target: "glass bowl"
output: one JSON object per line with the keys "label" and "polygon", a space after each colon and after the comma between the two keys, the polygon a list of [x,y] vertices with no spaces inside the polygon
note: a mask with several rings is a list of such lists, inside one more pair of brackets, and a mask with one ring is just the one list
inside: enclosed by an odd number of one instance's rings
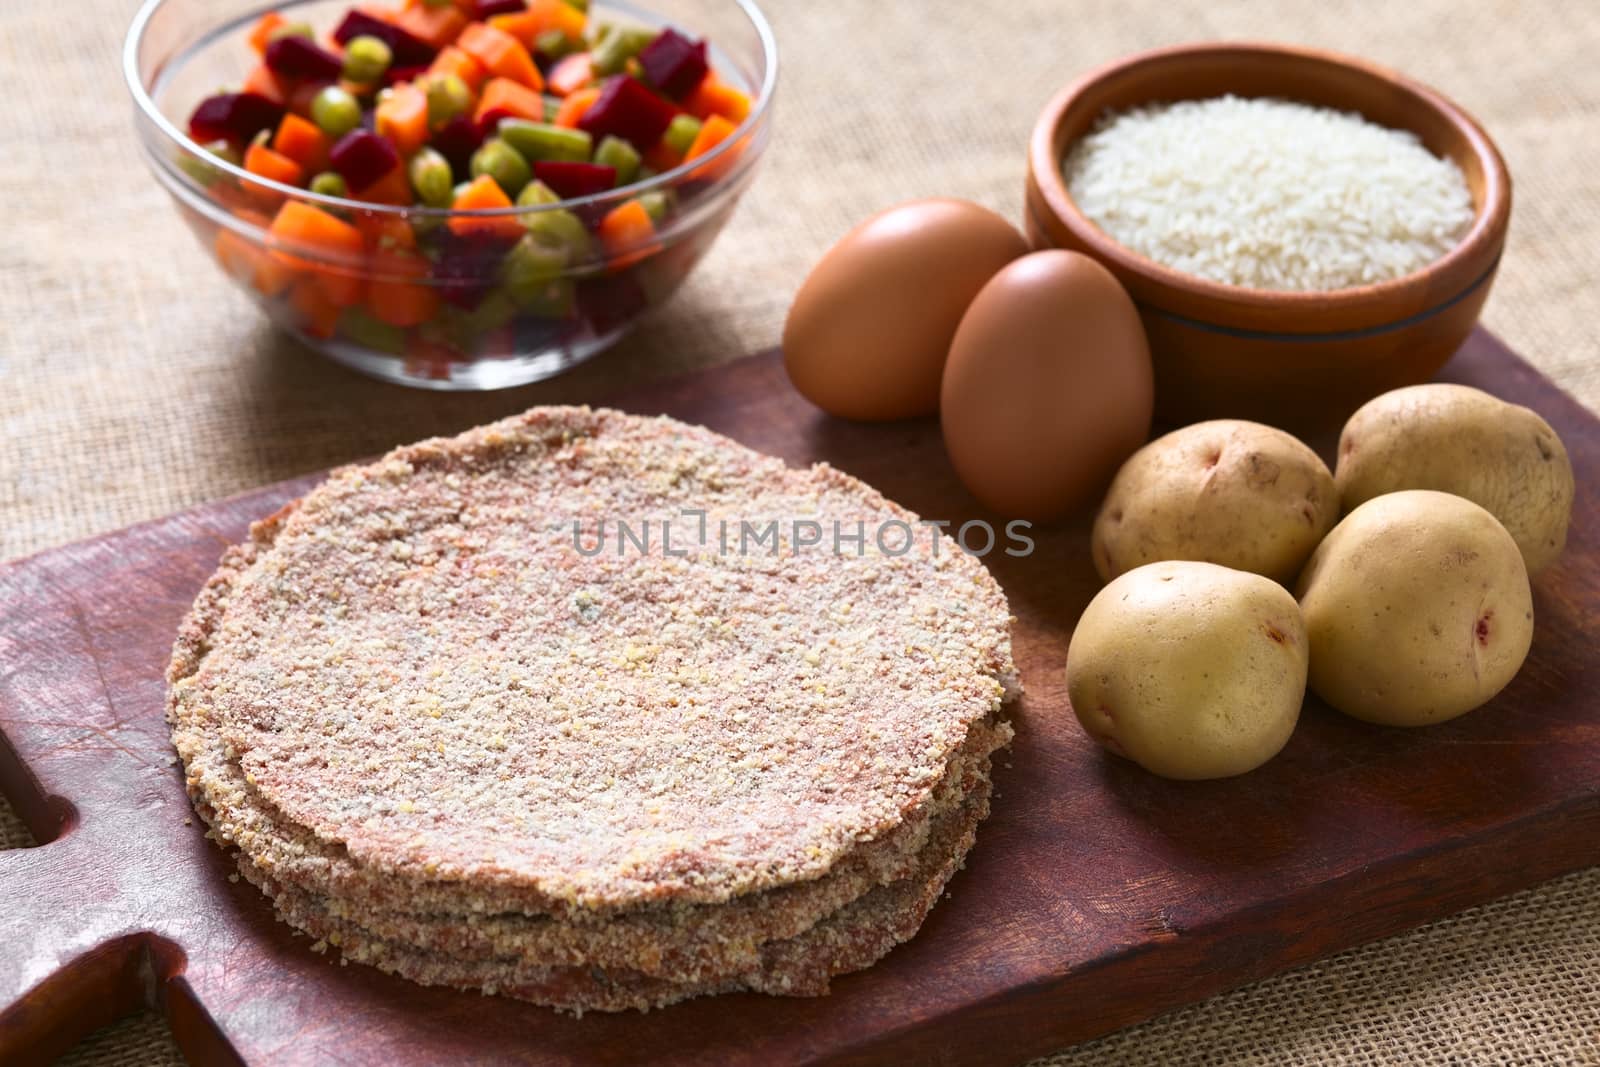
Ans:
{"label": "glass bowl", "polygon": [[[259,16],[274,8],[325,33],[354,5],[352,0],[291,0],[264,7],[259,0],[146,0],[131,25],[124,48],[124,74],[136,104],[136,128],[148,163],[189,226],[220,267],[282,328],[331,359],[378,378],[433,389],[495,389],[541,380],[576,365],[616,342],[647,312],[667,300],[710,246],[746,189],[768,141],[778,57],[770,27],[753,0],[652,0],[646,5],[596,1],[590,19],[675,28],[708,41],[712,70],[752,97],[749,114],[726,139],[695,159],[620,189],[537,206],[468,211],[379,203],[321,195],[257,176],[203,148],[187,135],[187,119],[196,104],[225,85],[239,85],[254,61],[247,37]],[[273,223],[305,212],[294,204],[334,215],[362,240],[304,243],[295,227]],[[600,225],[611,211],[648,193],[654,232]],[[552,229],[563,233],[562,256],[545,256],[523,236]]]}

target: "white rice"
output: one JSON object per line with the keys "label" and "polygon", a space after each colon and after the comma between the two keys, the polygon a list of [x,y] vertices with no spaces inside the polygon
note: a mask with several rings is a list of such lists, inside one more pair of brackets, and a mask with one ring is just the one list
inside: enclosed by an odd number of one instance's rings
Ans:
{"label": "white rice", "polygon": [[1414,134],[1374,124],[1355,114],[1280,100],[1225,97],[1149,106],[1108,115],[1070,149],[1063,164],[1068,190],[1081,211],[1117,242],[1166,266],[1221,283],[1274,290],[1325,291],[1385,281],[1414,272],[1444,255],[1466,235],[1475,213],[1464,175],[1454,162],[1431,155]]}

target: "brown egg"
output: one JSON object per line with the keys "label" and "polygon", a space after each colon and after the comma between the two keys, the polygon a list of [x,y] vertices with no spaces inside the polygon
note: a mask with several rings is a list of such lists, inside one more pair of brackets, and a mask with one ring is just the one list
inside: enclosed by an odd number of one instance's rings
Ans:
{"label": "brown egg", "polygon": [[933,414],[938,411],[941,377],[950,344],[965,310],[986,282],[1006,264],[1028,252],[1021,233],[997,214],[970,202],[948,199],[910,201],[874,216],[847,234],[822,257],[800,288],[791,307],[783,334],[785,365],[793,385],[807,398],[831,414],[859,420],[888,420]]}
{"label": "brown egg", "polygon": [[949,455],[962,481],[982,503],[1008,517],[1047,521],[1093,501],[1124,460],[1148,437],[1153,405],[1152,368],[1144,330],[1131,298],[1109,272],[1096,261],[1075,252],[1054,250],[1033,253],[1004,267],[978,294],[957,329],[942,382],[941,423]]}

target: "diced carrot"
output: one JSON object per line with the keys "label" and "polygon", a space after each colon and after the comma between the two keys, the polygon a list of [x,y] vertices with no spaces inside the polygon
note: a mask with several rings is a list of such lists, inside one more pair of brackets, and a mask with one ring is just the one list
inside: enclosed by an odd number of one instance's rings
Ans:
{"label": "diced carrot", "polygon": [[299,164],[306,173],[315,173],[327,168],[331,140],[313,122],[292,113],[286,113],[275,134],[272,147],[275,151]]}
{"label": "diced carrot", "polygon": [[747,94],[723,81],[713,72],[708,72],[702,82],[683,100],[683,107],[691,114],[703,120],[713,115],[719,115],[740,124],[748,115],[752,105]]}
{"label": "diced carrot", "polygon": [[468,17],[460,10],[452,5],[431,6],[423,2],[405,7],[395,21],[395,25],[436,48],[441,48],[454,41],[469,21]]}
{"label": "diced carrot", "polygon": [[537,37],[551,29],[560,30],[569,40],[582,41],[586,27],[586,15],[566,0],[529,0],[526,10],[490,17],[489,24],[514,36],[531,51],[535,50]]}
{"label": "diced carrot", "polygon": [[299,314],[301,328],[314,337],[325,339],[332,336],[335,331],[341,310],[339,305],[331,299],[323,286],[319,285],[315,279],[307,277],[296,282],[289,291],[289,303]]}
{"label": "diced carrot", "polygon": [[551,67],[547,84],[550,91],[556,95],[564,97],[592,85],[595,79],[592,58],[589,52],[581,52],[564,57]]}
{"label": "diced carrot", "polygon": [[381,321],[400,328],[416,326],[433,319],[438,313],[440,301],[437,289],[423,282],[430,270],[429,261],[415,252],[400,250],[389,250],[375,253],[372,260],[372,278],[367,288],[366,305],[371,314]]}
{"label": "diced carrot", "polygon": [[475,93],[480,89],[488,74],[479,62],[456,46],[448,45],[441,49],[428,69],[429,75],[438,76],[457,75]]}
{"label": "diced carrot", "polygon": [[[734,122],[720,115],[711,115],[705,121],[685,157],[686,160],[693,160],[706,154],[733,134],[737,128]],[[707,179],[716,178],[726,173],[736,160],[742,149],[737,146],[732,146],[717,159],[695,169],[692,173],[694,177]]]}
{"label": "diced carrot", "polygon": [[400,216],[385,212],[359,212],[352,222],[361,233],[370,251],[415,250],[417,246],[415,231],[409,221]]}
{"label": "diced carrot", "polygon": [[507,78],[497,77],[488,82],[482,93],[474,117],[481,127],[500,117],[512,116],[543,123],[545,114],[543,97],[536,91]]}
{"label": "diced carrot", "polygon": [[716,113],[706,118],[685,156],[685,160],[692,160],[704,155],[734,132],[737,126],[731,121]]}
{"label": "diced carrot", "polygon": [[406,83],[395,86],[377,105],[375,121],[377,134],[388,138],[402,155],[408,157],[422,148],[428,139],[428,106],[427,97],[423,90],[414,84]]}
{"label": "diced carrot", "polygon": [[510,78],[537,91],[543,90],[543,79],[528,50],[522,43],[505,31],[483,23],[474,22],[462,29],[456,41],[457,45],[480,63],[490,75]]}
{"label": "diced carrot", "polygon": [[602,89],[594,87],[576,91],[564,98],[553,120],[554,125],[576,129],[581,118],[600,97]]}
{"label": "diced carrot", "polygon": [[295,160],[268,147],[264,143],[256,142],[251,145],[245,154],[244,165],[246,170],[264,178],[290,185],[300,185],[305,177],[304,167]]}
{"label": "diced carrot", "polygon": [[628,201],[607,213],[601,220],[597,232],[610,257],[608,265],[611,270],[621,270],[651,256],[660,246],[654,241],[655,229],[648,212],[638,199]]}
{"label": "diced carrot", "polygon": [[[223,226],[218,231],[214,247],[218,261],[229,275],[251,286],[267,297],[277,296],[284,291],[293,280],[293,272],[274,257],[262,246]],[[241,218],[263,227],[268,225],[267,217],[249,209],[238,212]]]}
{"label": "diced carrot", "polygon": [[[515,216],[469,217],[453,215],[446,224],[457,235],[485,234],[511,240],[519,239],[525,231],[521,223]],[[476,179],[456,197],[452,208],[457,211],[508,208],[513,203],[491,176],[485,174]]]}
{"label": "diced carrot", "polygon": [[401,13],[401,9],[392,6],[370,3],[356,5],[358,11],[380,21],[393,25],[397,23]]}
{"label": "diced carrot", "polygon": [[271,11],[262,16],[257,22],[249,34],[248,41],[257,54],[264,54],[274,32],[289,22],[280,12]]}
{"label": "diced carrot", "polygon": [[264,64],[258,64],[247,76],[242,87],[243,91],[256,93],[278,104],[287,104],[288,89],[281,78]]}
{"label": "diced carrot", "polygon": [[[282,246],[275,254],[287,266],[313,275],[331,303],[337,308],[359,302],[362,286],[361,272],[365,247],[361,232],[352,225],[319,208],[291,199],[284,203],[273,220],[268,233]],[[326,258],[329,262],[305,258],[306,254]]]}
{"label": "diced carrot", "polygon": [[366,202],[400,206],[409,206],[415,201],[403,164],[396,167],[376,181],[360,190],[351,192],[350,198]]}

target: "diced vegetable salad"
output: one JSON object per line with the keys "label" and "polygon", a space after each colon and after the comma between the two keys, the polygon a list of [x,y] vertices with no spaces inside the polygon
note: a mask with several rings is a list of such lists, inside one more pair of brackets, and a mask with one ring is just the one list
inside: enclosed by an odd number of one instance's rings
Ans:
{"label": "diced vegetable salad", "polygon": [[[327,37],[279,13],[266,14],[249,35],[258,60],[237,89],[203,99],[189,118],[189,136],[209,152],[262,178],[350,201],[405,207],[485,209],[541,205],[622,189],[706,154],[730,136],[751,110],[750,97],[711,68],[706,43],[674,30],[594,23],[579,0],[408,0],[400,7],[357,5]],[[536,329],[574,320],[598,333],[646,302],[650,279],[626,277],[662,250],[653,237],[682,205],[727,169],[732,158],[720,158],[690,172],[688,180],[618,201],[499,217],[406,215],[290,199],[266,186],[230,181],[215,167],[188,167],[237,216],[269,228],[274,250],[265,250],[224,228],[215,251],[226,269],[294,309],[298,324],[314,337],[342,334],[369,348],[446,363],[483,354],[486,336],[536,318]]]}

